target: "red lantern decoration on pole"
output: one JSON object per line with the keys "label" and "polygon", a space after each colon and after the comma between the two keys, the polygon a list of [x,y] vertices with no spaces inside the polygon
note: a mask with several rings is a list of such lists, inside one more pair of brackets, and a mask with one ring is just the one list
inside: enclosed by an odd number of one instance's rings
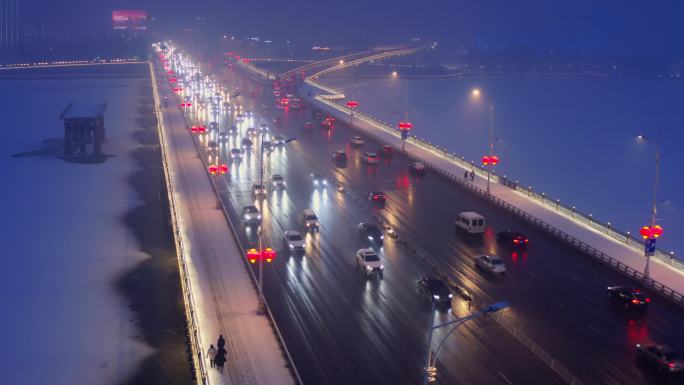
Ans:
{"label": "red lantern decoration on pole", "polygon": [[213,164],[209,166],[208,165],[208,170],[211,175],[216,175],[218,170],[218,166]]}
{"label": "red lantern decoration on pole", "polygon": [[358,101],[354,100],[349,100],[346,104],[346,105],[350,110],[350,126],[354,125],[353,124],[353,117],[354,109],[358,107],[359,104]]}
{"label": "red lantern decoration on pole", "polygon": [[254,264],[260,258],[260,254],[256,249],[252,248],[247,251],[247,258],[250,263]]}
{"label": "red lantern decoration on pole", "polygon": [[406,121],[401,121],[398,123],[398,127],[401,132],[402,144],[402,151],[404,150],[405,146],[405,142],[409,135],[409,131],[412,130],[413,126],[414,125],[410,122]]}
{"label": "red lantern decoration on pole", "polygon": [[277,255],[276,251],[269,247],[268,247],[264,249],[262,253],[262,256],[267,263],[269,263],[273,261],[276,257]]}
{"label": "red lantern decoration on pole", "polygon": [[663,230],[661,226],[657,225],[653,227],[645,226],[640,229],[640,233],[644,239],[650,239],[648,238],[656,239],[660,237],[663,233]]}
{"label": "red lantern decoration on pole", "polygon": [[222,164],[218,167],[220,174],[226,174],[228,171],[228,166],[226,164]]}

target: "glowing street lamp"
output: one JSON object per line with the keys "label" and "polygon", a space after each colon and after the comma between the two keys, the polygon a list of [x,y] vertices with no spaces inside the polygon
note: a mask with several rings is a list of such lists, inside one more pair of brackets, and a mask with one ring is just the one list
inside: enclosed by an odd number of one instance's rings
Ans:
{"label": "glowing street lamp", "polygon": [[[490,112],[489,139],[489,155],[482,158],[482,162],[484,166],[490,166],[487,169],[487,194],[490,194],[490,185],[491,175],[494,167],[498,162],[498,158],[494,154],[493,128],[494,122],[494,106],[493,101],[490,101],[489,114]],[[475,99],[482,99],[482,91],[478,88],[474,88],[471,92],[471,96]]]}

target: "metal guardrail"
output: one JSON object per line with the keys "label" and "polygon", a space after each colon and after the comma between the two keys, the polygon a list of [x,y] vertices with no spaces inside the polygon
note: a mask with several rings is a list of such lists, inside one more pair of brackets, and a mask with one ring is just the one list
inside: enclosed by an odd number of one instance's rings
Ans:
{"label": "metal guardrail", "polygon": [[[253,269],[246,259],[246,251],[240,241],[239,236],[231,220],[225,203],[221,197],[221,192],[216,183],[215,178],[211,176],[205,166],[204,171],[209,179],[217,199],[217,204],[222,211],[225,217],[238,250],[241,254],[240,256],[249,274],[252,283],[255,289],[258,289],[258,282]],[[278,343],[286,359],[288,368],[290,371],[296,384],[303,385],[303,382],[299,374],[293,359],[287,347],[283,336],[276,322],[267,300],[264,297],[264,302],[268,320],[276,334]],[[198,141],[193,135],[192,140],[196,150],[201,159],[204,154]],[[189,127],[185,113],[183,115],[187,132],[189,132]]]}
{"label": "metal guardrail", "polygon": [[203,350],[198,325],[195,302],[193,297],[186,259],[184,251],[183,239],[178,221],[177,206],[175,199],[175,184],[172,173],[170,172],[166,152],[166,137],[163,128],[163,114],[160,109],[160,103],[158,95],[157,84],[154,68],[152,63],[148,62],[152,84],[154,101],[154,106],[157,117],[157,127],[160,144],[160,151],[162,155],[162,165],[164,171],[171,216],[171,221],[174,233],[174,238],[181,279],[181,287],[188,325],[188,332],[192,354],[193,365],[195,372],[195,378],[198,385],[208,385],[208,376],[203,357]]}
{"label": "metal guardrail", "polygon": [[[644,285],[653,289],[663,296],[684,307],[684,295],[661,283],[646,277],[640,272],[598,250],[578,239],[556,228],[520,209],[490,194],[476,186],[465,181],[462,175],[455,175],[430,162],[423,159],[407,151],[402,152],[410,158],[423,163],[437,173],[465,187],[471,191],[507,210],[563,240],[580,251],[621,272],[631,278],[638,280]],[[471,162],[467,162],[464,158],[449,152],[444,148],[418,138],[410,137],[408,142],[430,151],[464,168],[469,167],[481,176],[487,176],[487,171]],[[365,114],[354,111],[354,119],[361,120],[399,139],[400,133],[387,124]],[[321,103],[329,106],[347,114],[352,113],[349,108],[317,95],[313,98]],[[664,261],[674,267],[684,271],[684,263],[671,257]],[[317,88],[319,83],[308,78],[305,82]],[[492,181],[497,184],[503,179],[492,173]],[[626,239],[625,243],[630,245],[639,244],[638,240],[633,240]],[[599,229],[600,223],[592,219],[595,225],[590,227]],[[656,258],[663,260],[662,251]],[[554,206],[562,207],[558,202],[554,202]],[[400,147],[394,146],[397,151],[402,151]],[[530,197],[533,192],[529,190],[522,191],[529,191]],[[543,195],[536,194],[544,199]],[[613,229],[615,233],[620,234]]]}

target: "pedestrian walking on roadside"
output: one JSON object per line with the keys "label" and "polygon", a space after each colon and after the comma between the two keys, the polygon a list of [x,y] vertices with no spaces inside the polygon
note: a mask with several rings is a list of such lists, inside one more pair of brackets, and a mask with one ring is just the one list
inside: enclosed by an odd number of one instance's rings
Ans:
{"label": "pedestrian walking on roadside", "polygon": [[218,348],[218,349],[214,358],[215,365],[217,369],[218,369],[220,373],[223,373],[224,367],[224,365],[227,360],[227,352],[225,348],[222,347]]}
{"label": "pedestrian walking on roadside", "polygon": [[217,349],[213,346],[215,345],[210,345],[210,347],[207,352],[207,357],[210,361],[210,366],[213,367],[215,366],[215,357],[217,353]]}
{"label": "pedestrian walking on roadside", "polygon": [[471,170],[470,175],[471,182],[475,181],[474,180],[475,175],[474,170]]}
{"label": "pedestrian walking on roadside", "polygon": [[468,176],[469,174],[467,170],[464,172],[464,179],[467,183],[468,179]]}
{"label": "pedestrian walking on roadside", "polygon": [[220,349],[225,347],[225,340],[222,334],[221,334],[218,339],[217,343],[217,347],[220,351]]}

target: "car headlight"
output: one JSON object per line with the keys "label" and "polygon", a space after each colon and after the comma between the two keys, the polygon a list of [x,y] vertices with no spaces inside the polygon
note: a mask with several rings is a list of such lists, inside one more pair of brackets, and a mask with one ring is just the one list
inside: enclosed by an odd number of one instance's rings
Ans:
{"label": "car headlight", "polygon": [[380,238],[381,240],[384,239],[384,235],[381,235]]}
{"label": "car headlight", "polygon": [[433,299],[438,299],[436,300],[440,299],[440,296],[439,295],[433,295],[433,297],[432,295]]}
{"label": "car headlight", "polygon": [[311,226],[311,223],[306,223],[306,226],[309,227]]}
{"label": "car headlight", "polygon": [[371,240],[375,239],[371,236],[368,236],[369,241],[370,240]]}
{"label": "car headlight", "polygon": [[365,267],[367,271],[372,271],[372,267],[367,265]]}
{"label": "car headlight", "polygon": [[294,245],[290,243],[289,246],[290,249],[293,249],[294,247]]}
{"label": "car headlight", "polygon": [[317,185],[318,185],[319,182],[316,180],[314,180],[314,184]]}
{"label": "car headlight", "polygon": [[260,215],[261,214],[257,215],[257,219],[261,219],[263,217]]}
{"label": "car headlight", "polygon": [[327,185],[327,181],[325,180],[324,179],[322,183],[325,185]]}
{"label": "car headlight", "polygon": [[249,217],[246,213],[244,216],[244,220],[245,218],[246,220],[250,218]]}
{"label": "car headlight", "polygon": [[450,293],[448,296],[450,298],[454,297],[452,296],[454,295]]}

